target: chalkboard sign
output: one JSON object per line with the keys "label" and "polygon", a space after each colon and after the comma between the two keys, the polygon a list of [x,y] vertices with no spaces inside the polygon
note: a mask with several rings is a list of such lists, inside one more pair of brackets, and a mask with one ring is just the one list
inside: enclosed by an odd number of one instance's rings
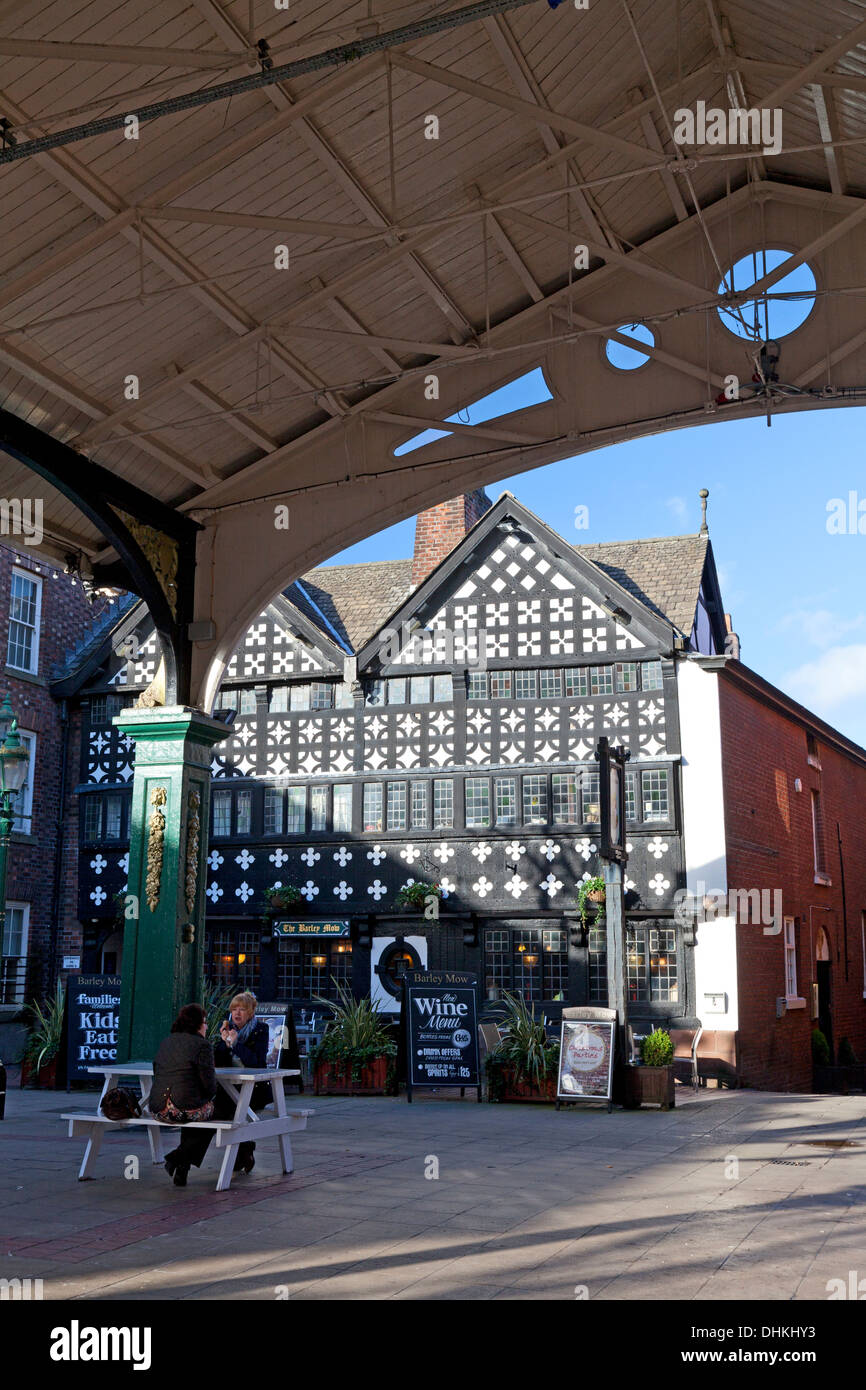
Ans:
{"label": "chalkboard sign", "polygon": [[469,971],[406,971],[403,977],[403,997],[402,1008],[407,1058],[407,1098],[411,1103],[413,1087],[454,1088],[477,1087],[480,1101],[477,1013],[477,976]]}
{"label": "chalkboard sign", "polygon": [[558,1100],[611,1100],[615,1022],[607,1020],[564,1020],[562,1026],[557,1087]]}
{"label": "chalkboard sign", "polygon": [[120,976],[74,974],[67,977],[66,1015],[67,1019],[67,1083],[72,1080],[92,1079],[87,1068],[116,1062],[121,982]]}

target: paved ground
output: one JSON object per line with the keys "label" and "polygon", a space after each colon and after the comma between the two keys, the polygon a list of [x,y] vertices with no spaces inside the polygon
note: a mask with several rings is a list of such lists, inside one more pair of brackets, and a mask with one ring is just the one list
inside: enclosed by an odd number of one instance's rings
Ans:
{"label": "paved ground", "polygon": [[[295,1138],[295,1175],[279,1175],[275,1140],[259,1144],[255,1173],[216,1195],[216,1156],[180,1190],[150,1160],[144,1130],[106,1136],[94,1182],[76,1182],[84,1141],[66,1139],[61,1110],[95,1107],[95,1096],[11,1090],[0,1134],[0,1277],[42,1277],[46,1299],[574,1299],[579,1285],[594,1299],[827,1299],[827,1280],[866,1276],[866,1099],[723,1091],[679,1092],[677,1110],[633,1112],[486,1104],[432,1097],[423,1100],[304,1098],[317,1112],[309,1130]],[[139,1156],[140,1177],[124,1178],[126,1156]],[[827,1140],[849,1141],[852,1147],[826,1147]]]}

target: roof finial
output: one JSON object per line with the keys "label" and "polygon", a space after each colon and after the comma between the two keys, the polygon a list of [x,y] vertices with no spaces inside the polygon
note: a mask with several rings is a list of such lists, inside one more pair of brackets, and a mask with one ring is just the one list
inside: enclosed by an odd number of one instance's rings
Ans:
{"label": "roof finial", "polygon": [[707,515],[707,501],[709,494],[707,488],[702,488],[699,492],[699,496],[701,500],[702,517],[699,535],[703,535],[708,534]]}

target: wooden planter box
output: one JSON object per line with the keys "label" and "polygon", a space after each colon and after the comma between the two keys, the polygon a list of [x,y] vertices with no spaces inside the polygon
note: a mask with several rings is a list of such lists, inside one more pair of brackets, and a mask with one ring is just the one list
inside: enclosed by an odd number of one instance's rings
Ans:
{"label": "wooden planter box", "polygon": [[314,1095],[385,1095],[389,1058],[385,1054],[360,1067],[359,1081],[352,1082],[352,1064],[347,1062],[321,1061],[316,1064],[314,1076]]}
{"label": "wooden planter box", "polygon": [[813,1089],[820,1094],[829,1094],[836,1093],[847,1094],[851,1091],[861,1091],[866,1089],[866,1064],[859,1063],[846,1066],[813,1066]]}
{"label": "wooden planter box", "polygon": [[524,1077],[517,1081],[513,1071],[505,1070],[502,1074],[503,1087],[502,1094],[497,1098],[503,1102],[517,1102],[556,1103],[556,1076],[551,1076],[545,1079],[540,1088],[531,1083]]}
{"label": "wooden planter box", "polygon": [[656,1104],[666,1110],[675,1107],[675,1078],[673,1065],[659,1067],[641,1066],[623,1066],[621,1075],[622,1079],[623,1104],[625,1108],[636,1108],[646,1104]]}
{"label": "wooden planter box", "polygon": [[30,1059],[25,1058],[22,1063],[20,1083],[21,1088],[27,1087],[45,1089],[56,1089],[57,1058],[53,1057],[49,1062],[43,1064],[37,1073]]}

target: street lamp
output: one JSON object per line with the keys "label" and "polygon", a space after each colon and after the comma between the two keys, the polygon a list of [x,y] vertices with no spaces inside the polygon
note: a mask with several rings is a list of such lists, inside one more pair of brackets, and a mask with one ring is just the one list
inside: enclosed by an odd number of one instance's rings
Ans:
{"label": "street lamp", "polygon": [[14,820],[12,802],[26,781],[29,764],[29,751],[21,745],[18,730],[18,722],[12,710],[8,691],[0,709],[0,941],[5,934],[7,852]]}

